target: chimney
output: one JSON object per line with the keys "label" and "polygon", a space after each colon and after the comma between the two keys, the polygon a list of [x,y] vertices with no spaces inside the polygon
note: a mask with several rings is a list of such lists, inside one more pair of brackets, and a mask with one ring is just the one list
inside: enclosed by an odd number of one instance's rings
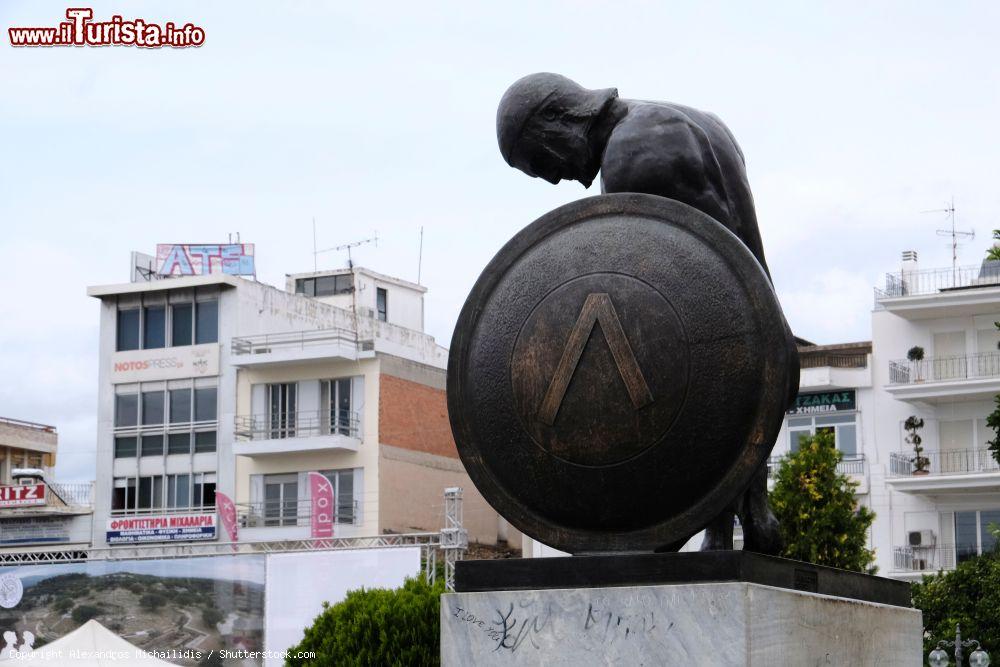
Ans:
{"label": "chimney", "polygon": [[913,250],[906,250],[902,252],[902,271],[913,271],[917,270],[917,251]]}
{"label": "chimney", "polygon": [[918,272],[917,251],[913,250],[906,250],[902,252],[901,287],[901,295],[905,295],[914,291],[917,286]]}

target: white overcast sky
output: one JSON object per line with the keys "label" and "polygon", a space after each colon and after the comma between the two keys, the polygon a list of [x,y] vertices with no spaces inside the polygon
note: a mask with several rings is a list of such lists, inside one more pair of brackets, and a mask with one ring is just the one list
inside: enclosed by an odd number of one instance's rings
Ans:
{"label": "white overcast sky", "polygon": [[[0,287],[0,415],[55,424],[60,433],[59,477],[91,479],[94,468],[98,303],[84,295],[86,285],[127,281],[129,250],[153,251],[156,242],[224,242],[231,231],[256,244],[259,278],[281,286],[284,273],[312,269],[312,217],[316,218],[321,249],[378,233],[380,242],[355,253],[357,263],[411,280],[416,279],[419,229],[425,229],[422,282],[429,288],[426,307],[428,331],[447,347],[461,303],[484,265],[513,233],[549,209],[587,194],[577,182],[550,186],[506,167],[494,143],[496,102],[511,81],[533,71],[558,71],[590,87],[617,87],[623,97],[670,100],[714,111],[731,127],[746,154],[767,258],[787,316],[796,334],[822,344],[869,339],[872,290],[885,271],[898,270],[900,250],[917,249],[923,267],[949,266],[950,250],[934,231],[946,225],[943,215],[920,213],[956,199],[959,228],[975,228],[977,239],[960,249],[960,264],[978,263],[1000,218],[997,154],[1000,143],[1000,5],[995,3],[885,2],[773,3],[561,2],[193,2],[91,3],[97,19],[114,15],[203,26],[207,43],[198,49],[76,48],[12,49],[5,33],[9,26],[56,26],[67,3],[2,0],[0,9]],[[322,255],[320,268],[341,266],[344,256]]]}

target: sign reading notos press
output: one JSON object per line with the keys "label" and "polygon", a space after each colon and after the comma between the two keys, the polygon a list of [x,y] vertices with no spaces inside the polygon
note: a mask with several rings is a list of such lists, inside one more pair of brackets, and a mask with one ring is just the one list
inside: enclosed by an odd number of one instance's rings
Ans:
{"label": "sign reading notos press", "polygon": [[203,513],[201,514],[136,516],[111,518],[107,520],[106,540],[108,544],[202,540],[214,540],[217,536],[217,518],[215,513]]}
{"label": "sign reading notos press", "polygon": [[116,352],[111,357],[111,382],[115,384],[145,381],[176,379],[219,375],[219,344],[210,343],[201,345]]}
{"label": "sign reading notos press", "polygon": [[856,392],[852,390],[844,390],[840,391],[799,394],[793,406],[787,410],[787,415],[808,415],[820,413],[826,413],[850,411],[856,410]]}
{"label": "sign reading notos press", "polygon": [[46,488],[44,484],[30,484],[28,485],[0,486],[0,508],[42,505],[46,505]]}

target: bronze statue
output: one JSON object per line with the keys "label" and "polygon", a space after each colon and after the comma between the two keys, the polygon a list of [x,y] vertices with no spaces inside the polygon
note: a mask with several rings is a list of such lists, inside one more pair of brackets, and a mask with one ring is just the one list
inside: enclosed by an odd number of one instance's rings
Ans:
{"label": "bronze statue", "polygon": [[[602,193],[644,193],[680,201],[706,214],[727,228],[749,249],[770,281],[742,153],[729,129],[713,114],[672,103],[620,99],[616,89],[589,90],[558,74],[540,73],[527,76],[512,84],[501,100],[497,116],[497,134],[501,153],[510,166],[554,184],[562,180],[577,180],[587,188],[600,173]],[[708,525],[702,550],[732,549],[733,513],[739,516],[744,532],[745,549],[775,555],[782,547],[777,522],[767,502],[766,465],[761,465],[744,493],[737,498],[732,507]],[[794,340],[783,317],[774,327],[783,327],[788,341],[790,363],[794,368],[782,393],[792,402],[798,390],[798,363]],[[680,543],[665,547],[676,550]]]}

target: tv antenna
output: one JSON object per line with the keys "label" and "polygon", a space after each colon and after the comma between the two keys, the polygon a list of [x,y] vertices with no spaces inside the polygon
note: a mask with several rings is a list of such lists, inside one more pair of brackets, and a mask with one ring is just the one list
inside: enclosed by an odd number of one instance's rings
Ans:
{"label": "tv antenna", "polygon": [[372,237],[320,250],[315,250],[315,238],[314,241],[314,267],[316,266],[317,256],[322,253],[334,251],[341,251],[346,250],[348,255],[348,268],[353,268],[353,262],[351,254],[351,249],[368,243],[374,243],[377,248],[378,237],[376,231]]}
{"label": "tv antenna", "polygon": [[935,231],[938,236],[951,236],[953,280],[957,278],[957,249],[959,245],[959,237],[971,239],[975,239],[975,230],[963,231],[956,230],[956,210],[954,204],[954,197],[952,196],[950,202],[945,208],[939,209],[934,209],[923,211],[925,213],[945,213],[950,220],[951,224],[951,229],[940,229]]}

